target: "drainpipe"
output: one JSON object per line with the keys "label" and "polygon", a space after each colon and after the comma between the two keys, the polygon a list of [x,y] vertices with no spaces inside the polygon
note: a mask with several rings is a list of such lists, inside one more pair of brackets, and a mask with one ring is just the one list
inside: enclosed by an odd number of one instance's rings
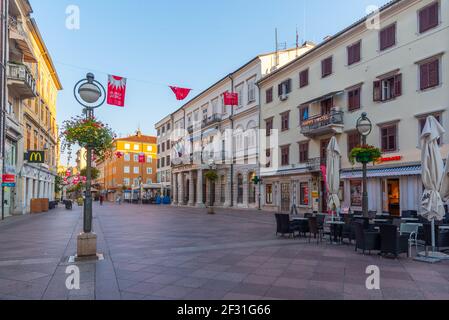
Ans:
{"label": "drainpipe", "polygon": [[[7,66],[8,44],[8,29],[9,19],[8,21],[9,14],[8,10],[10,1],[6,0],[1,2],[0,14],[3,18],[1,24],[0,30],[1,44],[0,50],[3,51],[0,53],[1,59],[1,81],[0,94],[1,103],[0,101],[1,123],[1,140],[2,174],[5,174],[5,160],[6,154],[5,150],[6,140],[6,110],[7,96],[6,98],[7,91],[6,87],[7,77]],[[1,220],[4,220],[5,216],[5,202],[4,198],[5,192],[5,187],[1,186]]]}
{"label": "drainpipe", "polygon": [[[260,154],[260,148],[261,144],[259,140],[259,148],[257,148],[256,159],[258,167],[258,173],[259,181],[258,186],[259,190],[258,199],[258,210],[261,211],[261,200],[262,182],[261,175]],[[258,97],[259,101],[258,106],[258,122],[259,122],[258,126],[259,130],[258,129],[259,135],[259,139],[261,139],[260,130],[262,122],[262,116],[261,112],[262,102],[262,97],[261,88],[260,86],[257,82],[256,84],[258,88]]]}
{"label": "drainpipe", "polygon": [[[231,202],[230,206],[233,207],[234,205],[234,187],[233,189],[234,183],[234,164],[233,143],[233,139],[232,137],[231,143],[232,147],[231,148],[231,153],[232,157],[231,162],[231,182],[230,180],[231,186]],[[231,113],[230,117],[231,125],[231,130],[233,133],[234,127],[234,118],[233,120],[234,112],[234,106],[231,106]],[[229,77],[231,81],[231,93],[235,92],[234,91],[234,81],[233,74],[229,74]]]}

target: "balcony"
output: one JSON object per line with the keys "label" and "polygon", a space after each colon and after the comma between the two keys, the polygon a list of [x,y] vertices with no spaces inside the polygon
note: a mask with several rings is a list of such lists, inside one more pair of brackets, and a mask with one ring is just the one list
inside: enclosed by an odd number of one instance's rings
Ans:
{"label": "balcony", "polygon": [[8,85],[10,89],[23,99],[28,99],[32,98],[37,97],[36,86],[36,82],[28,67],[22,64],[18,64],[8,63]]}
{"label": "balcony", "polygon": [[22,51],[24,60],[25,62],[34,63],[38,63],[33,53],[32,45],[31,44],[26,32],[23,27],[22,22],[19,22],[15,17],[9,16],[9,21],[8,25],[9,31],[9,37],[16,42],[18,48]]}
{"label": "balcony", "polygon": [[326,165],[326,159],[320,158],[320,157],[318,158],[312,158],[308,160],[307,165],[308,170],[315,172],[321,171],[321,166]]}
{"label": "balcony", "polygon": [[222,115],[218,114],[214,114],[206,119],[203,119],[203,127],[209,126],[222,121]]}
{"label": "balcony", "polygon": [[328,114],[315,116],[308,119],[302,122],[301,127],[301,133],[305,136],[311,138],[324,135],[333,134],[339,134],[343,133],[344,125],[344,112],[340,111],[332,111]]}

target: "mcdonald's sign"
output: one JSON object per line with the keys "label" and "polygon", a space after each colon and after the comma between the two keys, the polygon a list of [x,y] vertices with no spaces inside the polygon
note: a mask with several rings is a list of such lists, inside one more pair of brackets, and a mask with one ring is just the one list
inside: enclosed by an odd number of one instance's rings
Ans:
{"label": "mcdonald's sign", "polygon": [[42,164],[45,163],[45,152],[43,151],[30,151],[25,154],[25,161],[28,161],[28,163]]}

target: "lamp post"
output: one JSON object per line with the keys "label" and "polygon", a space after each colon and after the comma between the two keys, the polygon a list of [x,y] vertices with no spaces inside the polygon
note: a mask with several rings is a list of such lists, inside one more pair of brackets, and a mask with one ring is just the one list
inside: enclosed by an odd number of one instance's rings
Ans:
{"label": "lamp post", "polygon": [[[92,185],[92,146],[86,146],[87,161],[86,166],[86,190],[83,219],[83,234],[79,235],[78,240],[78,257],[87,257],[96,256],[96,236],[92,231],[92,195],[91,191]],[[94,115],[94,110],[104,104],[106,97],[106,92],[102,84],[97,81],[92,73],[88,73],[85,79],[79,81],[74,88],[74,96],[78,103],[84,107],[84,112],[86,115],[86,119],[93,119]]]}
{"label": "lamp post", "polygon": [[[367,142],[367,137],[372,131],[372,123],[368,117],[367,118],[367,113],[362,113],[361,117],[357,121],[356,127],[361,136],[362,140],[362,145],[365,146]],[[363,186],[362,185],[363,190],[362,207],[363,216],[368,218],[368,203],[367,180],[367,162],[363,162],[363,176],[362,180]]]}

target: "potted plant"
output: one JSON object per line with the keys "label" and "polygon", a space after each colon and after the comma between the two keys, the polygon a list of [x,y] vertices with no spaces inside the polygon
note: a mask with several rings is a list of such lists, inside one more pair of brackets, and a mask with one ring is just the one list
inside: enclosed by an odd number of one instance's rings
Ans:
{"label": "potted plant", "polygon": [[212,201],[212,194],[211,196],[212,190],[212,183],[216,182],[218,180],[218,176],[216,172],[214,170],[210,170],[205,174],[205,178],[209,181],[209,193],[210,203],[208,207],[208,214],[215,214]]}
{"label": "potted plant", "polygon": [[366,164],[371,162],[374,164],[382,157],[382,153],[381,153],[380,149],[370,145],[361,145],[363,146],[358,146],[351,150],[349,157],[350,162],[354,165],[357,162],[362,164]]}

